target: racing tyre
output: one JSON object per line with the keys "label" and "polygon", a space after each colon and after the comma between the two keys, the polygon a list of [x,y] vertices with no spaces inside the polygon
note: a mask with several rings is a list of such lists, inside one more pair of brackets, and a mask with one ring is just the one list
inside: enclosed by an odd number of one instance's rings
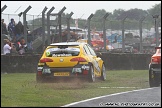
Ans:
{"label": "racing tyre", "polygon": [[159,84],[158,79],[156,79],[156,77],[154,73],[153,73],[151,69],[149,69],[149,83],[150,87],[156,87],[160,86],[160,82]]}
{"label": "racing tyre", "polygon": [[94,70],[92,65],[90,66],[89,75],[89,79],[88,77],[89,82],[95,82],[95,75]]}
{"label": "racing tyre", "polygon": [[100,79],[104,81],[106,80],[106,70],[104,64],[102,66],[101,76]]}

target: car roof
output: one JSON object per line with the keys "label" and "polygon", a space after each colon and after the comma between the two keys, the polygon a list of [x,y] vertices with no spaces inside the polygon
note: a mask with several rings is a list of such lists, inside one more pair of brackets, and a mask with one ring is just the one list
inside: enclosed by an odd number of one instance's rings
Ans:
{"label": "car roof", "polygon": [[75,42],[61,42],[59,43],[54,43],[50,44],[50,46],[54,46],[57,45],[55,46],[62,45],[69,45],[70,46],[79,45],[83,44],[82,45],[87,43]]}

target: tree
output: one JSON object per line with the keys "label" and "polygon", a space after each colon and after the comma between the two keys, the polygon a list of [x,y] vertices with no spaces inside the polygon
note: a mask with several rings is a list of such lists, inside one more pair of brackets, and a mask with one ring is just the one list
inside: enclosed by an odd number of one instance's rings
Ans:
{"label": "tree", "polygon": [[[92,29],[95,28],[98,30],[102,30],[103,28],[103,24],[102,24],[103,19],[102,19],[105,14],[108,13],[109,13],[109,15],[106,21],[106,25],[107,29],[121,29],[121,24],[120,20],[122,20],[126,15],[127,17],[125,24],[126,29],[127,28],[131,28],[129,27],[136,29],[138,28],[138,25],[139,19],[145,16],[145,20],[144,21],[147,26],[147,28],[150,28],[154,25],[154,18],[153,20],[152,15],[158,14],[159,16],[159,26],[161,26],[161,3],[157,4],[156,4],[151,8],[147,10],[137,9],[138,8],[128,10],[126,11],[123,9],[116,9],[112,12],[114,13],[108,12],[104,9],[102,9],[96,10],[94,16],[91,21],[91,27]],[[42,26],[42,22],[41,18],[37,18],[39,19],[34,19],[34,21],[31,21],[31,26],[30,28],[36,28]],[[87,25],[87,21],[82,19],[78,19],[78,27],[81,28],[85,28]],[[62,16],[62,25],[66,25],[67,24],[66,19],[68,14],[63,13]],[[50,24],[53,25],[57,25],[54,23],[58,23],[58,18],[55,18],[57,19],[51,21]],[[71,26],[75,26],[75,19],[72,19],[71,17],[70,24]],[[126,22],[129,21],[130,23]],[[32,26],[33,23],[34,26]],[[46,20],[45,22],[47,22]],[[149,27],[148,26],[149,24]]]}
{"label": "tree", "polygon": [[106,10],[102,9],[98,10],[97,10],[94,15],[94,16],[99,18],[105,15],[106,14]]}
{"label": "tree", "polygon": [[161,16],[161,2],[160,4],[156,4],[151,8],[147,10],[150,15],[154,15],[157,14]]}
{"label": "tree", "polygon": [[122,14],[126,11],[122,9],[115,9],[113,12],[113,18],[116,19]]}
{"label": "tree", "polygon": [[160,25],[158,26],[161,26],[161,3],[157,4],[156,4],[151,8],[147,10],[149,16],[148,16],[147,20],[151,22],[152,22],[153,25],[154,23],[154,19],[153,21],[152,15],[157,15],[155,14],[159,15],[159,23]]}
{"label": "tree", "polygon": [[117,18],[118,20],[122,20],[123,18],[127,16],[128,19],[135,20],[139,20],[142,16],[146,16],[147,15],[147,11],[140,9],[134,8],[136,9],[131,9],[127,11],[122,12]]}

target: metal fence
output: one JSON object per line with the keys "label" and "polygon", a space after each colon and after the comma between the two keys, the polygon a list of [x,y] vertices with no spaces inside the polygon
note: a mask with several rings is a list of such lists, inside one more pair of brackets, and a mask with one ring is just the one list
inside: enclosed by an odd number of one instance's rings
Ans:
{"label": "metal fence", "polygon": [[[96,24],[100,25],[102,27],[99,31],[102,31],[103,35],[102,37],[104,42],[104,50],[102,51],[106,51],[106,47],[107,45],[111,45],[122,51],[120,52],[125,52],[126,49],[128,45],[134,45],[131,43],[137,44],[136,46],[139,51],[139,52],[143,53],[145,49],[143,49],[145,45],[143,43],[147,43],[145,37],[149,37],[153,34],[150,34],[150,29],[151,25],[143,20],[145,19],[143,18],[142,18],[138,21],[131,21],[126,18],[122,20],[111,20],[105,15],[107,17],[97,20],[93,20],[93,14],[91,14],[89,18],[87,20],[83,21],[82,22],[83,26],[85,23],[85,28],[82,28],[88,31],[87,32],[88,44],[91,41],[90,32],[94,31],[98,31],[95,29]],[[42,39],[43,47],[45,44],[45,42],[47,38],[47,40],[46,44],[48,45],[52,42],[50,36],[54,34],[59,33],[60,37],[59,38],[59,42],[63,41],[62,40],[62,36],[61,38],[63,24],[68,27],[69,26],[76,26],[76,22],[73,20],[69,20],[69,25],[67,18],[63,16],[61,16],[62,13],[51,14],[52,10],[47,12],[47,14],[45,14],[46,9],[41,15],[31,15],[27,14],[20,16],[22,15],[12,14],[6,14],[1,12],[1,19],[4,19],[4,22],[8,25],[12,17],[14,19],[17,24],[19,21],[23,22],[25,30],[28,27],[30,31],[33,31],[39,28],[42,28],[42,33],[39,35],[44,37]],[[157,39],[162,36],[156,31],[155,32],[154,37]],[[106,43],[106,39],[108,39],[110,43],[106,44]],[[159,24],[155,24],[155,25],[158,29],[158,25],[161,25]],[[24,20],[28,21],[25,25]],[[134,38],[131,41],[130,38]],[[41,17],[44,15],[44,18]],[[120,39],[115,39],[115,38],[119,38]],[[95,24],[92,22],[96,22]],[[26,36],[26,34],[23,35]]]}
{"label": "metal fence", "polygon": [[[103,24],[101,25],[106,27],[102,29],[103,33],[104,31],[106,32],[105,36],[107,37],[105,38],[109,40],[109,45],[113,47],[115,47],[115,49],[119,51],[116,52],[124,52],[143,53],[149,53],[153,54],[155,51],[154,47],[159,45],[160,41],[158,39],[161,38],[161,33],[158,33],[158,29],[157,31],[152,31],[152,32],[149,30],[156,28],[152,26],[156,26],[158,28],[160,24],[160,20],[156,25],[146,22],[144,17],[143,17],[138,21],[133,21],[128,19],[118,20],[114,20],[107,18],[105,22],[103,22],[104,19],[97,20],[97,21],[92,18],[90,27],[92,30],[95,29],[96,24],[95,26],[93,23],[94,22],[98,24]],[[104,51],[106,51],[106,48],[104,48]],[[158,40],[156,42],[155,39],[157,39]],[[151,21],[154,22],[154,19]],[[117,38],[116,40],[114,39]]]}
{"label": "metal fence", "polygon": [[[27,21],[27,25],[31,31],[37,28],[42,27],[42,16],[40,15],[33,15],[27,14],[26,17]],[[20,21],[23,23],[23,16],[20,16],[20,17],[16,14],[8,14],[2,13],[1,19],[4,19],[4,23],[6,23],[7,27],[10,22],[12,18],[13,20],[14,18],[14,20],[16,24]]]}

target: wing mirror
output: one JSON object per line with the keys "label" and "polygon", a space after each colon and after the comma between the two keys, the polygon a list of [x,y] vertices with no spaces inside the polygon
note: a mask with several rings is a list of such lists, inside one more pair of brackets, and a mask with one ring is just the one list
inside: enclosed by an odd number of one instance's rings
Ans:
{"label": "wing mirror", "polygon": [[99,52],[95,54],[98,56],[96,57],[101,57],[102,55],[103,54]]}

